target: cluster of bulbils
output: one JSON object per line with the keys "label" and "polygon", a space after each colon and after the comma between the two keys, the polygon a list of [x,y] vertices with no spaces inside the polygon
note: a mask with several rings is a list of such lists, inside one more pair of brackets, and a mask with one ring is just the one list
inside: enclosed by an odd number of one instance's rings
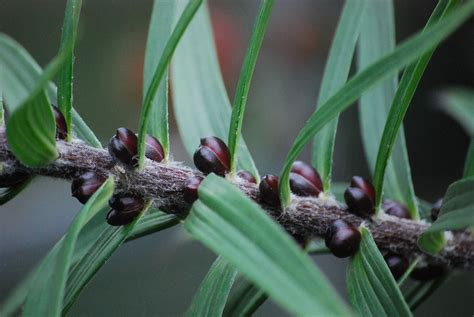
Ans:
{"label": "cluster of bulbils", "polygon": [[[228,148],[222,140],[216,137],[201,138],[200,145],[194,154],[193,159],[196,167],[205,174],[214,173],[224,177],[230,170],[230,153]],[[336,257],[343,258],[354,255],[358,250],[361,239],[360,231],[356,227],[341,219],[333,221],[327,230],[325,237],[326,246]],[[363,218],[369,218],[375,214],[375,189],[369,181],[359,176],[354,176],[344,194],[344,198],[348,207],[347,211]],[[323,190],[322,181],[319,174],[312,166],[301,161],[295,161],[292,166],[290,174],[290,189],[295,195],[302,196],[318,197]],[[279,177],[274,175],[265,175],[259,183],[260,198],[261,202],[275,208],[280,207],[279,188]],[[409,267],[409,260],[402,256],[394,253],[387,253],[384,257],[392,273],[396,279],[400,278]],[[404,205],[392,200],[386,200],[382,206],[385,213],[399,218],[410,219],[410,212]],[[197,176],[186,179],[184,193],[185,200],[190,203],[194,202],[198,197],[198,187],[204,178]],[[436,266],[424,266],[412,271],[411,276],[416,279],[425,280],[436,277],[444,273],[444,268]],[[256,179],[250,172],[242,170],[237,173],[240,178],[252,183],[256,183]],[[303,247],[306,243],[306,239],[295,235],[295,239]],[[437,214],[434,207],[432,215]]]}
{"label": "cluster of bulbils", "polygon": [[[205,175],[213,173],[223,177],[230,171],[230,153],[226,144],[220,139],[216,137],[205,137],[200,140],[200,144],[193,157],[194,164]],[[358,250],[361,239],[361,235],[358,228],[341,219],[337,219],[328,227],[325,237],[326,246],[336,257],[343,258],[351,256]],[[375,189],[369,181],[359,176],[354,176],[344,194],[344,198],[350,212],[362,218],[369,218],[375,214]],[[107,221],[110,225],[117,226],[125,225],[132,222],[145,206],[145,200],[141,197],[126,193],[119,193],[113,195],[109,202],[111,208],[106,217]],[[127,128],[119,128],[109,142],[108,147],[109,153],[113,159],[127,169],[132,169],[138,166],[137,145],[137,135]],[[292,166],[290,174],[290,189],[296,195],[301,196],[318,197],[323,190],[322,182],[318,173],[312,166],[301,161],[295,161]],[[84,204],[106,180],[106,176],[88,171],[73,180],[71,185],[72,195]],[[279,208],[280,204],[279,191],[279,177],[274,175],[265,175],[259,183],[260,198],[261,202],[271,207]],[[396,279],[400,278],[409,267],[409,259],[394,253],[387,253],[384,257],[387,264]],[[164,158],[164,152],[159,140],[147,134],[146,139],[145,157],[156,162],[161,162]],[[433,279],[445,273],[445,267],[430,265],[414,269],[411,274],[414,279],[423,280]],[[198,197],[198,188],[204,178],[200,176],[192,176],[185,181],[183,192],[183,196],[186,202],[193,203]],[[397,201],[387,200],[381,205],[385,213],[400,218],[411,219],[408,209]],[[12,174],[3,174],[0,178],[0,187],[10,187],[17,186],[29,179],[30,174],[19,171]],[[56,123],[56,138],[62,140],[67,138],[66,122],[59,109],[53,105],[52,107]],[[257,183],[256,179],[249,171],[241,170],[236,174],[242,179],[251,183]],[[432,221],[436,220],[443,200],[438,200],[433,206],[431,213]],[[295,236],[295,240],[304,246],[308,239]]]}
{"label": "cluster of bulbils", "polygon": [[[107,215],[106,219],[109,224],[113,226],[121,226],[131,223],[139,214],[145,206],[145,200],[141,197],[127,193],[119,193],[113,195],[109,202],[110,210]],[[137,135],[130,130],[124,127],[117,129],[116,133],[110,140],[108,146],[108,152],[115,161],[127,169],[132,169],[138,166],[137,145]],[[106,177],[93,172],[87,172],[72,180],[71,188],[72,195],[78,199],[81,203],[85,204],[88,200],[105,181]],[[145,156],[149,159],[160,163],[164,158],[164,151],[159,141],[148,134],[146,137]]]}

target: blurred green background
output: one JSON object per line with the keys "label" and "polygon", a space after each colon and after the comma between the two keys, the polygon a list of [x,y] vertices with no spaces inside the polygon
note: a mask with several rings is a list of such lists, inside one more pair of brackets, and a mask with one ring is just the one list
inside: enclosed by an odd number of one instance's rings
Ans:
{"label": "blurred green background", "polygon": [[[257,65],[250,93],[243,134],[262,174],[277,173],[296,134],[314,108],[324,64],[343,2],[327,0],[277,0]],[[76,52],[74,105],[105,144],[118,126],[125,126],[136,130],[141,99],[142,72],[145,42],[152,1],[84,0]],[[71,311],[70,316],[180,316],[187,308],[193,295],[215,256],[190,238],[180,227],[176,227],[126,244],[115,254],[85,289]],[[405,129],[415,188],[418,196],[431,201],[443,195],[448,185],[461,176],[468,138],[457,124],[437,109],[437,92],[449,86],[473,86],[474,72],[474,24],[472,18],[435,52],[405,120]],[[71,195],[68,182],[38,177],[29,188],[13,201],[0,208],[0,303],[14,286],[39,260],[63,233],[81,206]],[[0,30],[18,40],[42,66],[57,52],[65,2],[57,0],[0,0]],[[232,98],[258,5],[256,0],[215,0],[209,2],[220,62],[228,91]],[[474,312],[473,273],[458,273],[415,312],[419,316],[472,316]],[[356,107],[342,115],[335,153],[334,178],[338,181],[348,181],[353,174],[369,176],[361,145]],[[395,0],[398,42],[422,28],[437,1]],[[328,255],[313,258],[345,297],[345,262]],[[191,163],[181,144],[174,119],[171,115],[171,149],[175,160]],[[256,316],[286,316],[285,312],[269,301],[257,312]],[[301,158],[310,160],[307,150]]]}

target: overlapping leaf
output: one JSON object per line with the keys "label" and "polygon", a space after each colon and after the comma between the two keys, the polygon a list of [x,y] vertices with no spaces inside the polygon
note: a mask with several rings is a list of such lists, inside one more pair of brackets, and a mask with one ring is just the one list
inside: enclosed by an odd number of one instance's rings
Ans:
{"label": "overlapping leaf", "polygon": [[443,200],[443,204],[437,220],[432,224],[430,228],[421,235],[418,240],[418,245],[423,251],[434,254],[440,251],[444,245],[443,235],[442,233],[446,230],[450,230],[463,229],[468,227],[474,225],[474,177],[468,177],[452,184],[449,188]]}
{"label": "overlapping leaf", "polygon": [[[417,209],[417,203],[412,184],[408,159],[402,126],[402,122],[419,82],[436,47],[436,46],[424,53],[416,63],[406,68],[392,102],[384,128],[378,151],[374,174],[374,185],[376,192],[376,205],[380,206],[382,199],[382,193],[384,185],[386,185],[388,196],[405,203],[409,208],[412,219],[419,219],[419,213]],[[444,0],[439,2],[432,14],[426,25],[425,30],[442,19],[445,14],[450,11],[457,1],[455,0]]]}
{"label": "overlapping leaf", "polygon": [[[360,99],[359,108],[360,125],[363,143],[370,170],[374,172],[378,148],[384,146],[380,142],[391,104],[397,88],[397,75],[396,73],[363,94]],[[365,9],[358,49],[358,68],[362,70],[383,56],[393,51],[395,44],[395,31],[393,5],[392,1],[375,1]],[[418,219],[418,214],[411,176],[403,128],[401,126],[393,146],[392,157],[386,156],[387,164],[385,183],[385,194],[392,199],[399,201],[407,205],[413,219]],[[376,192],[381,197],[382,187],[376,187]],[[399,86],[403,88],[403,83]]]}
{"label": "overlapping leaf", "polygon": [[298,156],[305,145],[315,133],[319,132],[323,127],[340,113],[346,109],[363,94],[362,93],[377,83],[385,79],[391,75],[412,62],[427,51],[431,49],[444,39],[472,15],[474,8],[474,1],[470,1],[458,9],[454,10],[441,21],[428,28],[421,33],[416,34],[399,46],[391,53],[382,58],[361,72],[356,75],[350,80],[335,94],[320,106],[318,111],[312,114],[304,126],[299,133],[292,147],[287,155],[281,174],[280,195],[283,206],[286,207],[290,202],[289,174],[291,169],[291,165]]}
{"label": "overlapping leaf", "polygon": [[63,241],[48,264],[41,266],[40,272],[36,274],[30,287],[23,313],[24,316],[41,316],[52,317],[61,315],[62,306],[66,285],[69,267],[72,259],[77,239],[82,228],[90,219],[106,205],[108,200],[112,194],[114,188],[113,179],[108,179],[96,192],[76,216],[64,237]]}
{"label": "overlapping leaf", "polygon": [[[68,141],[71,137],[70,133],[72,124],[73,85],[73,75],[74,53],[74,49],[79,18],[82,4],[82,0],[68,0],[66,7],[64,20],[62,29],[60,50],[67,49],[69,49],[69,52],[64,65],[59,73],[57,97],[58,101],[58,106],[65,118],[67,127]],[[70,49],[68,48],[68,45],[73,45]]]}
{"label": "overlapping leaf", "polygon": [[236,276],[237,272],[235,268],[222,258],[218,257],[213,264],[200,286],[192,301],[191,305],[188,310],[186,316],[222,316],[226,302]]}
{"label": "overlapping leaf", "polygon": [[[41,77],[42,71],[40,67],[23,47],[11,38],[5,35],[0,33],[0,90],[4,97],[7,110],[10,113],[16,110],[32,93]],[[100,148],[102,146],[94,134],[73,108],[72,119],[72,128],[74,136],[78,137],[94,147]],[[52,82],[47,82],[44,88],[50,101],[56,102],[56,88]]]}
{"label": "overlapping leaf", "polygon": [[[242,66],[234,100],[230,122],[228,142],[228,146],[231,154],[230,163],[231,172],[235,172],[239,149],[239,145],[245,109],[253,73],[257,60],[259,51],[264,37],[274,0],[262,0],[261,5],[253,30],[245,58]],[[258,181],[260,175],[254,175]]]}
{"label": "overlapping leaf", "polygon": [[[353,57],[362,19],[362,14],[367,2],[366,0],[348,0],[345,3],[336,31],[329,53],[324,71],[317,103],[318,105],[316,111],[318,111],[320,105],[336,92],[347,81]],[[313,143],[312,162],[322,177],[324,190],[330,192],[334,145],[338,121],[338,116],[337,116],[316,134]]]}
{"label": "overlapping leaf", "polygon": [[[161,1],[155,0],[150,21],[146,49],[143,76],[143,96],[145,96],[151,83],[155,70],[164,51],[165,46],[172,32],[177,8],[175,1]],[[151,102],[151,106],[149,122],[147,132],[157,138],[160,142],[165,152],[165,157],[168,158],[169,152],[169,133],[168,110],[168,71],[166,71],[161,82],[159,83],[155,98]]]}
{"label": "overlapping leaf", "polygon": [[402,295],[400,290],[380,252],[377,247],[370,233],[366,228],[362,227],[361,232],[362,238],[359,250],[352,259],[347,274],[347,282],[349,301],[360,316],[372,316],[376,317],[387,316],[410,316],[412,315]]}
{"label": "overlapping leaf", "polygon": [[228,317],[238,317],[251,316],[261,304],[263,304],[267,298],[267,295],[259,288],[252,283],[247,280],[241,279],[241,283],[236,283],[236,290],[232,292],[229,297],[228,302],[225,308],[223,316]]}
{"label": "overlapping leaf", "polygon": [[[202,6],[186,31],[176,51],[172,64],[172,76],[174,109],[179,131],[186,150],[191,156],[199,144],[199,137],[216,136],[224,140],[228,135],[231,112],[230,104],[221,75],[214,45],[207,7]],[[238,164],[240,168],[250,171],[254,176],[259,174],[243,139],[239,144],[238,155]],[[181,12],[184,5],[184,1],[177,2]]]}
{"label": "overlapping leaf", "polygon": [[[71,263],[72,267],[69,272],[67,286],[65,295],[63,312],[66,312],[71,306],[74,300],[91,279],[95,273],[104,265],[106,261],[112,254],[123,242],[123,236],[126,235],[126,241],[130,241],[139,237],[163,230],[172,226],[179,222],[176,216],[167,214],[156,210],[152,210],[143,215],[138,223],[124,227],[110,227],[104,220],[107,212],[109,208],[106,208],[95,215],[80,232],[76,245]],[[56,255],[57,249],[62,245],[64,237],[62,238],[35,269],[19,284],[4,302],[0,306],[0,316],[8,316],[13,314],[22,305],[31,286],[30,286],[35,275],[41,274],[42,266],[48,266],[49,264]],[[80,260],[81,265],[77,266]]]}
{"label": "overlapping leaf", "polygon": [[279,304],[289,311],[297,315],[345,316],[349,314],[346,307],[332,287],[310,259],[283,230],[280,226],[276,223],[257,205],[235,187],[222,178],[209,174],[199,187],[199,200],[195,202],[185,222],[185,227],[192,235],[232,264],[246,277],[260,287]]}
{"label": "overlapping leaf", "polygon": [[[145,143],[153,102],[158,91],[159,85],[162,81],[167,70],[168,65],[181,37],[203,1],[204,0],[190,0],[179,19],[163,50],[162,54],[153,74],[153,75],[144,98],[141,110],[138,137],[138,143],[139,167],[143,168],[145,153]],[[162,122],[168,118],[163,117],[161,118],[154,118],[157,122]],[[162,117],[166,115],[164,112],[161,112]]]}

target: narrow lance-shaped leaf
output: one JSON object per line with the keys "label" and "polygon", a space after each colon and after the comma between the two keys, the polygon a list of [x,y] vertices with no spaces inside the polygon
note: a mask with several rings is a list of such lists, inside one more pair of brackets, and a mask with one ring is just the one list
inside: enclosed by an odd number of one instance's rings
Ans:
{"label": "narrow lance-shaped leaf", "polygon": [[[378,150],[384,127],[397,87],[398,78],[396,73],[363,94],[360,100],[359,109],[360,126],[365,153],[369,167],[373,174]],[[395,45],[395,28],[393,4],[391,0],[374,2],[365,9],[358,49],[358,68],[362,70],[369,65],[394,49]],[[385,195],[408,206],[412,218],[418,219],[417,203],[415,199],[403,129],[401,126],[395,142],[392,157],[387,157],[388,163],[385,180]],[[381,195],[382,188],[376,188],[377,193]]]}
{"label": "narrow lance-shaped leaf", "polygon": [[[145,213],[138,222],[129,225],[125,227],[111,227],[104,221],[109,208],[108,207],[99,212],[85,225],[78,236],[76,246],[71,262],[71,268],[68,273],[68,279],[64,302],[63,313],[67,312],[74,300],[95,274],[106,262],[113,252],[120,246],[123,241],[123,236],[126,236],[126,241],[130,241],[139,237],[171,227],[179,222],[176,216],[164,213],[156,210]],[[51,261],[53,261],[57,251],[61,246],[64,240],[64,235],[56,244],[50,252],[42,260],[36,268],[14,289],[0,306],[0,316],[9,316],[19,309],[26,297],[35,276],[39,276],[44,268],[50,266]]]}
{"label": "narrow lance-shaped leaf", "polygon": [[112,227],[103,222],[103,229],[96,239],[93,239],[90,244],[86,245],[84,254],[71,269],[68,277],[67,286],[64,296],[62,311],[62,315],[66,315],[77,297],[83,289],[96,273],[131,234],[135,226],[144,216],[150,205],[150,201],[136,219],[131,223],[125,226],[116,227]]}
{"label": "narrow lance-shaped leaf", "polygon": [[360,247],[358,251],[351,260],[347,273],[347,284],[349,301],[360,316],[372,316],[376,317],[383,316],[410,316],[412,315],[394,278],[368,230],[364,227],[360,228],[362,236]]}
{"label": "narrow lance-shaped leaf", "polygon": [[7,138],[10,149],[19,161],[26,165],[33,167],[39,167],[50,163],[56,159],[58,155],[56,148],[55,132],[56,128],[55,121],[50,103],[44,89],[48,83],[58,72],[64,63],[71,48],[71,41],[69,45],[62,50],[48,65],[31,92],[23,102],[15,107],[10,105],[9,110],[9,118],[7,124]]}
{"label": "narrow lance-shaped leaf", "polygon": [[441,250],[444,246],[444,240],[437,243],[434,243],[443,238],[443,232],[446,230],[452,230],[463,229],[474,225],[474,177],[468,177],[453,183],[449,188],[443,200],[443,204],[438,218],[418,239],[418,246],[424,251],[431,254],[435,254]]}
{"label": "narrow lance-shaped leaf", "polygon": [[65,291],[68,272],[78,236],[83,226],[98,212],[106,205],[109,198],[113,194],[114,184],[113,179],[109,178],[101,187],[89,200],[74,219],[65,236],[63,242],[57,251],[56,255],[49,264],[48,266],[44,266],[42,272],[36,276],[26,299],[23,316],[39,316],[52,317],[61,315],[63,299]]}
{"label": "narrow lance-shaped leaf", "polygon": [[[316,111],[318,111],[320,105],[336,92],[347,81],[353,57],[362,19],[362,13],[367,2],[366,0],[348,0],[345,3],[335,34],[329,53],[323,75],[318,99]],[[312,163],[322,177],[324,192],[330,192],[333,156],[334,146],[338,121],[338,116],[335,118],[317,133],[313,140]]]}
{"label": "narrow lance-shaped leaf", "polygon": [[222,178],[212,174],[206,177],[199,187],[199,199],[194,203],[190,213],[185,222],[185,227],[192,235],[232,264],[246,277],[260,287],[273,299],[283,307],[295,315],[317,316],[345,316],[350,314],[345,305],[323,275],[314,265],[309,257],[302,251],[288,234],[276,223],[255,203],[234,186]]}
{"label": "narrow lance-shaped leaf", "polygon": [[292,164],[310,138],[341,112],[348,108],[351,104],[359,98],[363,92],[378,82],[385,79],[389,76],[410,63],[425,52],[439,43],[471,16],[474,10],[474,1],[471,0],[458,9],[454,10],[446,18],[430,27],[424,31],[413,36],[395,49],[395,50],[356,75],[350,80],[335,94],[325,102],[321,106],[317,112],[313,113],[299,133],[285,160],[280,179],[280,195],[284,208],[290,203],[289,175]]}
{"label": "narrow lance-shaped leaf", "polygon": [[[168,67],[168,65],[181,37],[194,16],[200,5],[202,4],[203,0],[190,0],[177,23],[165,46],[150,83],[142,105],[140,117],[138,141],[139,168],[143,168],[144,163],[146,132],[147,132],[150,118],[150,112],[152,108],[152,102],[155,97],[159,87],[159,85],[163,78]],[[162,122],[164,119],[160,119]]]}
{"label": "narrow lance-shaped leaf", "polygon": [[222,258],[218,257],[213,264],[201,284],[187,312],[186,316],[222,316],[226,302],[236,276],[237,272],[235,268]]}
{"label": "narrow lance-shaped leaf", "polygon": [[228,317],[236,317],[251,316],[265,301],[268,297],[263,291],[248,280],[241,279],[242,281],[236,285],[236,290],[232,292],[229,298],[225,308],[223,316]]}
{"label": "narrow lance-shaped leaf", "polygon": [[74,53],[74,49],[80,13],[82,4],[82,0],[68,0],[66,6],[65,15],[62,29],[60,50],[67,49],[68,43],[72,43],[72,48],[69,50],[67,58],[64,65],[61,70],[58,77],[58,89],[57,94],[58,106],[65,118],[67,129],[68,140],[71,139],[72,113],[73,93],[73,75]]}
{"label": "narrow lance-shaped leaf", "polygon": [[[223,82],[213,41],[213,37],[207,8],[204,4],[198,11],[179,44],[173,59],[171,70],[172,74],[174,110],[181,138],[187,152],[191,157],[199,144],[199,137],[216,136],[224,140],[228,137],[231,112],[230,102]],[[244,141],[240,140],[238,154],[238,167],[250,171],[254,176],[259,174]],[[185,2],[178,0],[179,12],[181,12]]]}
{"label": "narrow lance-shaped leaf", "polygon": [[[258,56],[264,37],[274,0],[262,0],[258,15],[255,23],[245,58],[242,66],[234,100],[230,122],[228,144],[231,156],[230,166],[231,170],[231,173],[235,172],[240,139],[245,109],[251,82]],[[259,175],[253,175],[258,179]]]}
{"label": "narrow lance-shaped leaf", "polygon": [[[22,46],[9,37],[0,33],[0,91],[8,102],[6,105],[9,112],[11,112],[18,108],[21,103],[28,98],[36,86],[38,81],[41,77],[42,71],[40,67]],[[72,119],[72,131],[75,136],[83,140],[90,145],[99,148],[102,146],[94,134],[84,122],[77,112],[73,108]],[[50,100],[56,102],[56,88],[52,82],[47,82],[45,89]]]}
{"label": "narrow lance-shaped leaf", "polygon": [[[385,184],[387,195],[408,205],[412,219],[419,219],[419,214],[417,206],[417,201],[414,193],[404,136],[402,125],[403,120],[419,82],[436,47],[436,45],[422,55],[416,63],[406,68],[392,102],[385,125],[378,150],[374,173],[374,185],[376,193],[376,206],[379,207],[382,201],[383,188]],[[443,18],[457,1],[450,1],[442,0],[437,5],[426,25],[425,31]]]}
{"label": "narrow lance-shaped leaf", "polygon": [[[153,6],[149,28],[146,48],[144,66],[143,95],[145,96],[148,90],[160,57],[163,53],[166,44],[171,34],[174,24],[174,17],[176,13],[177,5],[176,1],[163,1],[155,0]],[[163,78],[159,84],[156,94],[151,103],[150,117],[147,132],[158,139],[163,147],[165,154],[165,159],[169,158],[169,133],[168,110],[168,71],[166,71]]]}

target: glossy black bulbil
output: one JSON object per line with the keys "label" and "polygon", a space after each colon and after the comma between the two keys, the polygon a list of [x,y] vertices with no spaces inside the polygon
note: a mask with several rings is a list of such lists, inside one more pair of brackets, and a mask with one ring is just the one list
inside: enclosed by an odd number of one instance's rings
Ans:
{"label": "glossy black bulbil", "polygon": [[61,140],[65,140],[67,137],[67,126],[65,118],[58,107],[52,104],[52,108],[55,119],[56,129],[56,138]]}
{"label": "glossy black bulbil", "polygon": [[114,226],[121,226],[126,225],[132,222],[138,214],[134,213],[126,213],[120,212],[114,209],[111,209],[108,213],[106,217],[106,220],[109,225]]}
{"label": "glossy black bulbil", "polygon": [[343,258],[348,257],[354,255],[357,251],[359,247],[361,239],[361,235],[359,231],[354,227],[343,220],[339,219],[334,221],[327,230],[325,237],[325,244],[335,256],[339,258]]}
{"label": "glossy black bulbil", "polygon": [[164,158],[165,156],[163,148],[161,144],[156,138],[152,136],[147,134],[146,137],[145,156],[151,160],[158,162],[161,162]]}
{"label": "glossy black bulbil", "polygon": [[369,217],[375,213],[375,191],[371,183],[363,178],[358,176],[354,176],[349,187],[346,190],[344,194],[344,198],[350,212],[355,214],[361,217]]}
{"label": "glossy black bulbil", "polygon": [[361,189],[374,203],[375,201],[375,190],[371,182],[364,178],[359,176],[353,176],[351,180],[351,182],[350,187],[357,188]]}
{"label": "glossy black bulbil", "polygon": [[145,204],[144,200],[140,197],[127,194],[114,194],[109,200],[109,206],[114,209],[120,212],[127,213],[132,213],[139,212],[143,209]]}
{"label": "glossy black bulbil", "polygon": [[107,179],[101,175],[97,174],[93,172],[87,172],[72,180],[71,187],[72,196],[78,199],[81,203],[85,204],[89,199],[105,181]]}
{"label": "glossy black bulbil", "polygon": [[28,173],[22,172],[16,171],[18,172],[1,174],[0,177],[0,188],[3,188],[12,187],[20,184],[27,180],[30,176]]}
{"label": "glossy black bulbil", "polygon": [[262,179],[259,185],[260,195],[260,199],[264,202],[270,205],[275,206],[280,206],[279,189],[279,178],[274,175],[265,175]]}
{"label": "glossy black bulbil", "polygon": [[135,196],[127,194],[115,194],[109,200],[109,206],[112,208],[107,215],[106,219],[109,224],[113,226],[119,226],[128,224],[132,222],[140,213],[143,209],[145,205],[145,201],[140,197]]}
{"label": "glossy black bulbil", "polygon": [[184,184],[183,195],[184,193],[184,200],[190,204],[194,202],[194,201],[198,199],[198,190],[199,186],[203,180],[203,178],[199,176],[193,176],[186,179],[186,180]]}
{"label": "glossy black bulbil", "polygon": [[313,196],[317,197],[323,189],[322,182],[320,176],[316,170],[312,166],[301,161],[295,161],[292,166],[290,174],[290,185],[291,191],[295,194],[299,196]]}
{"label": "glossy black bulbil", "polygon": [[226,144],[220,139],[216,137],[206,137],[200,139],[200,145],[194,154],[193,159],[195,165],[199,170],[205,174],[215,173],[220,176],[225,176],[225,174],[229,172],[230,164],[230,153],[228,148]]}
{"label": "glossy black bulbil", "polygon": [[384,256],[384,258],[392,274],[396,280],[403,276],[404,272],[405,273],[409,266],[409,261],[404,257],[400,255],[392,253],[389,253]]}
{"label": "glossy black bulbil", "polygon": [[411,217],[408,208],[402,204],[398,202],[391,200],[385,200],[382,206],[383,209],[385,213],[399,218],[410,219],[411,219]]}
{"label": "glossy black bulbil", "polygon": [[122,127],[117,129],[116,133],[110,140],[108,146],[108,150],[113,159],[121,163],[130,168],[136,167],[138,163],[137,150],[137,136],[130,130],[126,128]]}

